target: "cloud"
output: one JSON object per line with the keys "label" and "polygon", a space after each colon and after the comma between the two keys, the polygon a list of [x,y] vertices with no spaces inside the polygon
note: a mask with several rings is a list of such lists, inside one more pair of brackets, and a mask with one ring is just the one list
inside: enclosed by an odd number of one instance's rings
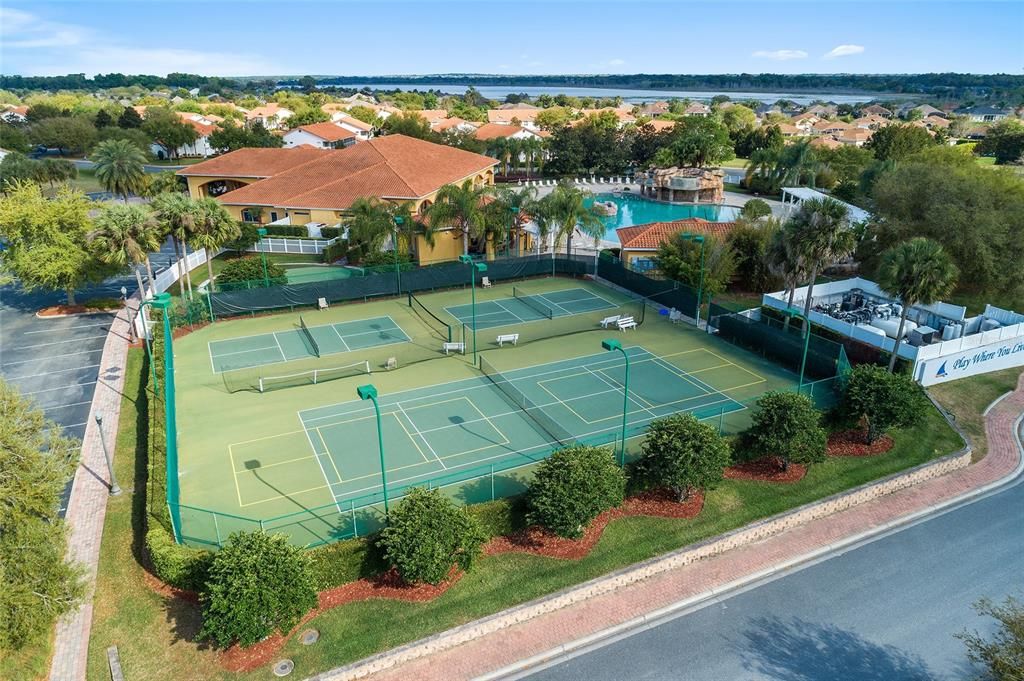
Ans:
{"label": "cloud", "polygon": [[761,50],[753,52],[751,56],[757,58],[762,58],[779,61],[785,61],[797,59],[805,59],[809,54],[803,50],[781,49],[772,51]]}
{"label": "cloud", "polygon": [[821,57],[824,59],[830,59],[863,53],[865,51],[865,47],[860,45],[844,44],[836,47]]}
{"label": "cloud", "polygon": [[[8,64],[20,62],[13,70],[24,75],[59,75],[69,73],[84,73],[90,76],[100,73],[125,72],[165,75],[171,72],[185,72],[203,75],[253,75],[285,71],[261,56],[242,53],[171,48],[149,47],[127,44],[84,27],[48,21],[28,12],[0,7],[0,37]],[[12,58],[19,51],[25,51],[23,59]]]}
{"label": "cloud", "polygon": [[619,58],[615,58],[608,61],[608,66],[621,66],[626,64],[625,60]]}

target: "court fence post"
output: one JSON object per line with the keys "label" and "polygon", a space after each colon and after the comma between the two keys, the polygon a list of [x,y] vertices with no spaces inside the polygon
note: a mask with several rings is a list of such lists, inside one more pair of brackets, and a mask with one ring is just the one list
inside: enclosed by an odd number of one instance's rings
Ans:
{"label": "court fence post", "polygon": [[724,431],[724,421],[725,409],[724,405],[720,406],[719,429],[719,435],[722,435]]}
{"label": "court fence post", "polygon": [[210,512],[213,518],[214,524],[217,543],[218,547],[221,548],[223,547],[222,540],[219,528],[219,525],[217,517],[218,514],[214,512]]}
{"label": "court fence post", "polygon": [[264,521],[261,519],[257,522],[259,522],[259,526],[261,531],[265,531],[264,525]]}
{"label": "court fence post", "polygon": [[490,477],[491,497],[491,501],[495,501],[495,491],[494,470],[494,466],[492,463],[490,466]]}
{"label": "court fence post", "polygon": [[353,537],[359,537],[357,523],[357,518],[355,513],[354,500],[350,500],[350,513],[353,526]]}

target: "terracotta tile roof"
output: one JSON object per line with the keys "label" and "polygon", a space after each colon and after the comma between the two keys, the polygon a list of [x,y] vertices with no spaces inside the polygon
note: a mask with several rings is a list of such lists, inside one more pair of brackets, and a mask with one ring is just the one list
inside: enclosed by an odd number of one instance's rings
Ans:
{"label": "terracotta tile roof", "polygon": [[448,118],[448,112],[443,109],[436,109],[432,110],[410,110],[405,113],[418,115],[426,120],[431,124]]}
{"label": "terracotta tile roof", "polygon": [[493,123],[487,123],[480,126],[474,134],[475,138],[482,141],[492,140],[498,138],[507,138],[523,132],[524,128],[514,125],[509,125]]}
{"label": "terracotta tile roof", "polygon": [[335,121],[335,124],[349,126],[364,132],[370,132],[373,130],[373,126],[363,121],[351,116],[346,116]]}
{"label": "terracotta tile roof", "polygon": [[293,112],[275,103],[270,103],[252,109],[247,112],[246,117],[250,119],[263,118],[268,118],[274,116],[282,118],[291,116]]}
{"label": "terracotta tile roof", "polygon": [[810,143],[811,147],[818,147],[832,149],[844,146],[843,143],[830,134],[812,139]]}
{"label": "terracotta tile roof", "polygon": [[29,108],[28,106],[8,106],[6,109],[7,112],[13,113],[22,116],[26,116],[28,112]]}
{"label": "terracotta tile roof", "polygon": [[335,142],[340,140],[354,138],[356,134],[346,129],[335,123],[329,122],[322,122],[313,124],[301,125],[298,129],[318,137],[329,142]]}
{"label": "terracotta tile roof", "polygon": [[307,147],[289,149],[279,148],[243,148],[187,167],[177,171],[176,175],[189,176],[254,177],[263,178],[272,176],[313,160],[331,151]]}
{"label": "terracotta tile roof", "polygon": [[479,125],[458,117],[451,117],[432,124],[431,127],[435,132],[440,132],[461,126],[470,125],[475,127]]}
{"label": "terracotta tile roof", "polygon": [[517,109],[502,109],[498,110],[494,109],[488,110],[488,122],[492,123],[507,124],[511,124],[513,119],[521,121],[534,121],[540,110],[536,109],[525,109],[519,108]]}
{"label": "terracotta tile roof", "polygon": [[[447,184],[459,181],[493,167],[498,161],[481,155],[400,135],[390,135],[338,150],[319,150],[310,148],[243,150],[188,168],[188,174],[201,175],[215,174],[202,166],[224,160],[244,151],[273,152],[277,154],[305,154],[307,160],[289,165],[275,173],[263,173],[264,179],[234,190],[218,197],[222,203],[234,205],[264,205],[300,208],[346,209],[358,198],[372,196],[388,199],[416,199],[431,194]],[[249,159],[244,159],[244,165],[249,166]]]}
{"label": "terracotta tile roof", "polygon": [[655,250],[664,242],[672,236],[680,232],[688,231],[706,234],[724,239],[735,227],[736,222],[712,222],[699,218],[690,218],[682,220],[667,222],[657,222],[620,228],[616,230],[622,250]]}
{"label": "terracotta tile roof", "polygon": [[647,123],[652,126],[656,132],[659,132],[673,129],[675,125],[675,121],[658,119],[653,119]]}

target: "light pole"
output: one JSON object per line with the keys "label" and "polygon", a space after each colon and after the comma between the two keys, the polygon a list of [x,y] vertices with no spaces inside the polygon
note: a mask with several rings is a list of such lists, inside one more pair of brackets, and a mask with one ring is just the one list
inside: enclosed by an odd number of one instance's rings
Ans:
{"label": "light pole", "polygon": [[475,263],[470,255],[462,255],[458,257],[460,261],[470,266],[471,292],[472,323],[473,329],[473,363],[477,364],[477,327],[475,297],[475,281],[477,272],[483,273],[487,271],[487,265],[484,263]]}
{"label": "light pole", "polygon": [[382,484],[385,513],[386,517],[389,515],[389,500],[387,488],[387,482],[383,440],[380,409],[377,397],[378,393],[376,387],[370,383],[362,386],[357,387],[356,392],[361,400],[370,400],[374,407],[376,419]]}
{"label": "light pole", "polygon": [[125,308],[128,321],[128,339],[129,343],[132,343],[134,339],[134,321],[132,317],[132,311],[128,304],[127,287],[123,286],[120,289],[122,302]]}
{"label": "light pole", "polygon": [[809,347],[809,340],[811,336],[811,331],[810,320],[805,317],[801,312],[792,309],[788,309],[784,312],[789,318],[797,317],[803,320],[807,327],[804,340],[804,345],[799,376],[798,391],[799,395],[802,391],[802,386],[804,381],[805,371]]}
{"label": "light pole", "polygon": [[629,357],[619,341],[616,339],[606,339],[601,342],[602,348],[607,351],[616,351],[621,352],[625,360],[624,395],[621,438],[620,465],[625,466],[627,421],[628,407],[628,392],[630,368]]}
{"label": "light pole", "polygon": [[268,233],[266,228],[258,228],[257,231],[259,237],[259,241],[261,254],[264,279],[264,286],[269,288],[269,281],[265,247],[263,239]]}
{"label": "light pole", "polygon": [[122,491],[116,480],[111,457],[107,444],[102,424],[102,413],[96,413],[94,418],[98,428],[100,436],[101,444],[105,458],[110,481],[109,490],[109,494],[112,496],[120,495]]}
{"label": "light pole", "polygon": [[393,219],[395,226],[395,230],[393,234],[393,245],[395,269],[397,285],[397,293],[401,295],[401,280],[399,259],[398,252],[398,236],[399,230],[404,221],[403,217],[396,215]]}
{"label": "light pole", "polygon": [[697,327],[699,328],[701,308],[702,304],[702,294],[705,272],[705,237],[702,235],[696,235],[685,232],[682,236],[683,240],[691,240],[701,245],[700,256],[700,271],[696,311],[695,318]]}

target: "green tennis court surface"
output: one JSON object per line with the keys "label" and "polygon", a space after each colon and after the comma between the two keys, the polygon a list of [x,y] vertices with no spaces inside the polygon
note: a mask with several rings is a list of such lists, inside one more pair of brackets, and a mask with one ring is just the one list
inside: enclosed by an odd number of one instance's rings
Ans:
{"label": "green tennis court surface", "polygon": [[[603,353],[497,373],[487,368],[488,375],[381,396],[382,426],[389,491],[394,495],[409,486],[485,465],[529,464],[544,457],[553,448],[574,439],[613,442],[621,431],[625,364],[621,354]],[[380,492],[381,476],[375,415],[369,402],[355,401],[298,411],[302,431],[232,444],[229,449],[241,508],[327,487],[340,511],[358,496]],[[744,409],[743,404],[704,381],[709,372],[721,371],[725,377],[749,378],[735,372],[740,367],[714,354],[696,350],[660,357],[640,347],[628,348],[630,359],[628,427],[633,434],[655,419],[679,412],[696,411],[699,417],[711,417]],[[692,369],[688,372],[676,365],[677,361]]]}
{"label": "green tennis court surface", "polygon": [[[526,293],[515,290],[515,296],[491,300],[478,300],[476,307],[476,326],[477,330],[586,313],[599,310],[616,308],[618,305],[584,288],[571,288],[541,293]],[[446,311],[461,323],[473,329],[473,312],[471,304],[444,307]]]}
{"label": "green tennis court surface", "polygon": [[321,356],[410,341],[409,335],[389,316],[371,318],[309,327],[309,331],[317,347],[313,347],[303,331],[297,326],[292,329],[242,337],[213,341],[208,343],[211,365],[214,373],[283,362],[317,356]]}

